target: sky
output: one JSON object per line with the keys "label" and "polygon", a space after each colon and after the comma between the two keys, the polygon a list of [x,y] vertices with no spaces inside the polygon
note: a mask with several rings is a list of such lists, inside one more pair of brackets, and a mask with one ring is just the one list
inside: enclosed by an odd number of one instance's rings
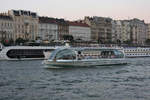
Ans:
{"label": "sky", "polygon": [[46,16],[58,18],[63,18],[67,20],[74,20],[83,19],[85,15],[86,16],[96,16],[109,17],[117,20],[130,19],[134,18],[138,18],[142,20],[145,20],[146,23],[150,23],[150,0],[1,0],[0,7],[0,12],[7,12],[7,11],[12,9],[19,10],[28,10],[39,13],[37,14],[41,16]]}

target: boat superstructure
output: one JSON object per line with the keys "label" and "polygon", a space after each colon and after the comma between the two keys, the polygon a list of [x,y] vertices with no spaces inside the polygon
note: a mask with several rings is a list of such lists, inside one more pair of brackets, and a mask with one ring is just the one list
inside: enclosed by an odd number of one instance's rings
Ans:
{"label": "boat superstructure", "polygon": [[24,60],[39,59],[44,59],[44,56],[43,51],[52,51],[57,47],[43,46],[10,46],[6,47],[3,47],[3,48],[0,53],[0,59],[3,60]]}
{"label": "boat superstructure", "polygon": [[60,67],[85,67],[107,65],[126,64],[123,51],[117,49],[105,48],[81,48],[83,49],[75,48],[61,48],[54,50],[51,54],[51,55],[48,60],[45,60],[44,62],[47,66],[47,68]]}

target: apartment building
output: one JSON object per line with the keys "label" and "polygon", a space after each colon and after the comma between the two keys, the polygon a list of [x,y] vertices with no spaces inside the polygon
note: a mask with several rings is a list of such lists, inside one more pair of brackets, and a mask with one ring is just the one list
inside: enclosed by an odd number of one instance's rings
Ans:
{"label": "apartment building", "polygon": [[47,41],[58,40],[58,26],[55,18],[45,17],[39,17],[39,23],[38,32],[38,36],[37,34],[38,38],[39,38],[44,41]]}
{"label": "apartment building", "polygon": [[114,30],[115,38],[114,42],[115,41],[116,42],[121,41],[119,42],[123,43],[127,41],[130,41],[131,30],[130,25],[130,21],[128,20],[115,20],[113,24],[115,32]]}
{"label": "apartment building", "polygon": [[147,34],[146,39],[150,39],[150,23],[148,24],[147,25]]}
{"label": "apartment building", "polygon": [[131,34],[131,39],[134,44],[141,44],[141,45],[145,43],[147,31],[147,26],[144,21],[145,20],[140,20],[135,18],[135,19],[130,20]]}
{"label": "apartment building", "polygon": [[94,40],[98,41],[102,43],[107,43],[112,41],[112,19],[111,18],[101,17],[93,16],[95,17],[85,17],[85,20],[84,18],[85,23],[89,25],[91,28],[91,38]]}
{"label": "apartment building", "polygon": [[76,40],[89,41],[91,40],[91,30],[89,26],[89,25],[86,24],[81,22],[68,22],[69,24],[69,35],[72,35],[75,41]]}
{"label": "apartment building", "polygon": [[29,11],[19,10],[12,10],[8,11],[8,14],[13,18],[14,24],[14,40],[15,40],[20,37],[21,38],[25,39],[26,40],[35,40],[37,36],[38,30],[38,18],[37,13]]}
{"label": "apartment building", "polygon": [[13,27],[14,26],[13,23],[13,18],[12,17],[5,14],[0,14],[0,41],[4,40],[8,40],[9,42],[9,40],[14,38],[14,34]]}
{"label": "apartment building", "polygon": [[69,26],[68,22],[63,19],[56,19],[56,20],[58,27],[57,34],[58,32],[58,40],[63,40],[63,36],[65,35],[69,35]]}

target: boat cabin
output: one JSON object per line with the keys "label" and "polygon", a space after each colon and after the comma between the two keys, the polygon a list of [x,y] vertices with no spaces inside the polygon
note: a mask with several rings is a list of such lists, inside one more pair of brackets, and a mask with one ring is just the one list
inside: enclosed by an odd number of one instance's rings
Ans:
{"label": "boat cabin", "polygon": [[108,48],[104,49],[76,49],[66,48],[64,49],[57,49],[52,52],[50,58],[52,60],[76,60],[91,59],[107,59],[120,58],[124,58],[124,54],[123,52],[116,49],[106,49]]}

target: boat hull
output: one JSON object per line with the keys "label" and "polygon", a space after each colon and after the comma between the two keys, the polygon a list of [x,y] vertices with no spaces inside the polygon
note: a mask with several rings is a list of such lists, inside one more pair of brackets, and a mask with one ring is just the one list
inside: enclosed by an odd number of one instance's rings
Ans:
{"label": "boat hull", "polygon": [[57,67],[55,68],[60,67],[66,68],[73,67],[88,67],[99,66],[103,66],[118,65],[123,65],[127,64],[126,61],[121,59],[122,60],[118,59],[100,59],[96,60],[65,60],[67,61],[63,60],[60,60],[55,62],[53,61],[45,61],[45,64],[48,65],[44,67],[48,68],[52,68]]}

